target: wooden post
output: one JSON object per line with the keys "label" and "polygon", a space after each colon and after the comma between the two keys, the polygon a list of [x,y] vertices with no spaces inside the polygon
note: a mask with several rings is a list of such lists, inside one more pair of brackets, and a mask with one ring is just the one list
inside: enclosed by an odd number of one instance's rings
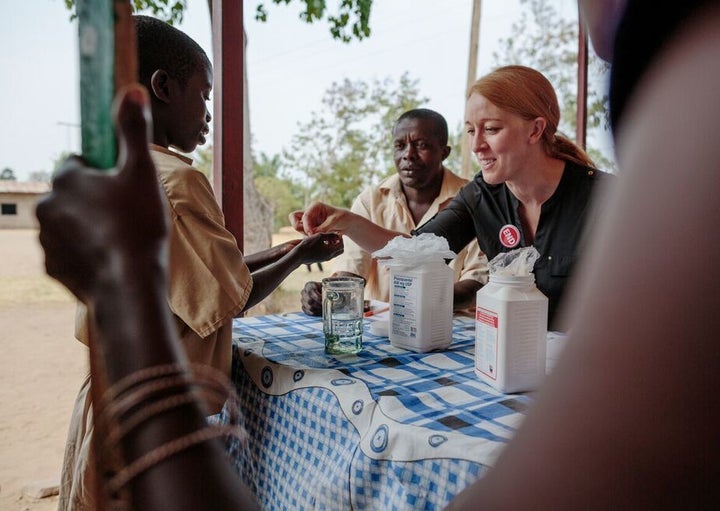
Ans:
{"label": "wooden post", "polygon": [[81,133],[81,151],[86,161],[95,168],[108,169],[115,165],[116,155],[115,135],[111,115],[111,108],[114,92],[114,47],[113,4],[105,0],[77,0],[80,81]]}
{"label": "wooden post", "polygon": [[82,155],[90,165],[99,169],[109,169],[115,166],[117,154],[115,132],[112,117],[112,103],[117,90],[128,83],[137,81],[137,60],[135,34],[131,8],[129,0],[78,0],[77,5],[78,20],[78,38],[80,69],[80,91]]}
{"label": "wooden post", "polygon": [[578,19],[579,34],[577,67],[578,65],[577,98],[576,131],[576,143],[586,149],[587,123],[587,90],[588,60],[588,41],[585,26],[579,14]]}
{"label": "wooden post", "polygon": [[[477,77],[477,64],[479,41],[479,37],[481,14],[481,0],[474,0],[473,5],[471,26],[469,55],[466,88],[464,92],[463,99],[469,89],[475,81]],[[472,175],[472,167],[470,145],[470,141],[467,135],[463,135],[461,139],[461,169],[460,176],[470,179]]]}
{"label": "wooden post", "polygon": [[214,91],[213,182],[216,198],[222,209],[225,217],[226,228],[235,236],[239,248],[243,250],[244,229],[243,224],[244,189],[243,184],[243,40],[241,32],[243,25],[243,3],[235,0],[212,0],[212,22],[214,65]]}

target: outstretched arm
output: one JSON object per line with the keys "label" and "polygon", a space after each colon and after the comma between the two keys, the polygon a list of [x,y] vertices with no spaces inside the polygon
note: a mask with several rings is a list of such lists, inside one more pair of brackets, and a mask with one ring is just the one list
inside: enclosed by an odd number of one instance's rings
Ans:
{"label": "outstretched arm", "polygon": [[361,216],[346,209],[338,208],[316,201],[305,210],[292,212],[289,217],[291,225],[298,231],[306,234],[323,233],[331,232],[348,236],[363,249],[369,252],[373,252],[383,247],[392,239],[398,236],[410,237],[411,235],[386,229]]}
{"label": "outstretched arm", "polygon": [[264,299],[278,287],[286,277],[301,265],[327,261],[343,252],[342,237],[332,233],[322,233],[304,238],[286,254],[276,261],[252,272],[253,288],[244,308],[246,310],[257,304]]}
{"label": "outstretched arm", "polygon": [[[93,387],[97,382],[110,386],[142,369],[157,365],[186,363],[167,304],[167,220],[154,169],[147,147],[150,118],[147,93],[139,86],[132,86],[118,95],[116,114],[120,151],[117,174],[100,173],[85,166],[81,158],[69,157],[55,178],[52,192],[37,204],[37,216],[40,223],[40,241],[44,249],[48,274],[61,282],[89,307],[95,319],[91,358],[100,362],[93,365]],[[129,489],[133,509],[163,509],[171,499],[175,509],[204,509],[209,495],[218,496],[213,501],[213,509],[256,509],[251,493],[237,478],[228,464],[219,441],[206,441],[173,455],[131,479],[125,489]],[[122,437],[119,448],[125,461],[129,463],[153,449],[206,427],[203,403],[196,399],[171,410],[157,413]]]}
{"label": "outstretched arm", "polygon": [[244,261],[251,273],[261,269],[266,266],[275,262],[287,254],[302,241],[299,239],[294,239],[271,247],[267,249],[244,256]]}

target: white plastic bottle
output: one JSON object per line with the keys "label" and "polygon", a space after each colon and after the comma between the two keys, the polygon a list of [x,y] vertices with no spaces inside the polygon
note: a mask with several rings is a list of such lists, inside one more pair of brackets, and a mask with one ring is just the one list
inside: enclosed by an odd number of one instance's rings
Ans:
{"label": "white plastic bottle", "polygon": [[479,378],[501,392],[506,393],[522,392],[535,389],[545,375],[547,331],[548,298],[536,288],[534,274],[524,276],[490,275],[489,283],[477,292],[476,320],[475,371]]}
{"label": "white plastic bottle", "polygon": [[413,267],[390,265],[390,305],[389,338],[392,345],[417,352],[425,352],[435,349],[443,349],[449,346],[452,341],[453,294],[453,270],[442,261],[424,263]]}

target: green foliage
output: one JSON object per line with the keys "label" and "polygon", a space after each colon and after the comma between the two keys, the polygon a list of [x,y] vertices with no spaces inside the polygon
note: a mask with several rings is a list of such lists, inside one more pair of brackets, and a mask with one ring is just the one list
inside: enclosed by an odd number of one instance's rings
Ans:
{"label": "green foliage", "polygon": [[[327,19],[332,37],[346,43],[354,39],[361,40],[370,36],[371,31],[369,23],[373,0],[341,0],[335,14],[328,14]],[[173,25],[177,25],[183,21],[184,12],[187,8],[187,0],[131,0],[135,12],[145,12],[168,22]],[[300,19],[307,23],[313,23],[323,19],[326,13],[326,0],[298,0],[304,4],[304,9],[300,14]],[[265,2],[257,3],[255,14],[255,19],[264,22],[268,19],[268,15]],[[76,8],[77,0],[64,0],[66,6],[71,12],[71,20],[76,18]],[[292,0],[271,0],[275,4],[289,5]],[[211,5],[211,0],[207,3]]]}
{"label": "green foliage", "polygon": [[[139,12],[143,11],[164,20],[173,25],[181,23],[183,19],[184,12],[187,7],[187,0],[132,0],[132,4],[135,12]],[[71,20],[77,16],[76,5],[78,0],[65,0],[65,5],[71,12]]]}
{"label": "green foliage", "polygon": [[52,173],[54,174],[69,156],[73,154],[71,151],[63,151],[56,155],[53,161],[52,168]]}
{"label": "green foliage", "polygon": [[192,154],[193,162],[193,166],[202,172],[212,184],[213,174],[212,170],[213,164],[213,144],[209,144],[202,147],[197,147]]}
{"label": "green foliage", "polygon": [[[448,129],[448,144],[451,148],[451,152],[444,162],[445,167],[457,174],[460,175],[462,167],[462,140],[466,135],[464,124],[460,122],[454,130],[449,124]],[[476,166],[476,160],[471,158],[471,164]]]}
{"label": "green foliage", "polygon": [[298,126],[298,133],[291,138],[290,149],[283,153],[282,164],[294,178],[302,183],[305,189],[304,205],[317,199],[348,208],[354,199],[363,188],[394,172],[391,149],[391,128],[401,113],[428,101],[425,97],[419,97],[418,82],[404,73],[396,85],[390,78],[369,83],[345,79],[341,82],[334,82],[323,97],[321,111],[312,112],[310,121]]}
{"label": "green foliage", "polygon": [[[332,37],[346,43],[354,39],[361,40],[369,36],[371,32],[369,25],[369,21],[373,0],[341,0],[336,14],[326,16],[329,24]],[[306,5],[300,15],[300,19],[308,24],[322,19],[326,10],[326,0],[299,0]],[[268,13],[263,2],[256,6],[255,19],[262,22],[268,21]],[[275,4],[289,4],[292,0],[271,0]]]}
{"label": "green foliage", "polygon": [[587,152],[592,159],[598,169],[605,171],[612,172],[617,172],[617,166],[614,160],[609,159],[607,155],[599,150],[593,147],[588,147]]}
{"label": "green foliage", "polygon": [[279,155],[269,156],[262,152],[257,159],[253,154],[253,170],[255,187],[262,196],[273,205],[274,214],[273,223],[274,231],[288,223],[288,216],[291,212],[302,208],[304,204],[305,191],[302,184],[296,182],[291,178],[282,174],[281,169],[281,159]]}
{"label": "green foliage", "polygon": [[266,176],[256,176],[254,180],[255,188],[266,200],[272,204],[274,213],[273,216],[273,230],[275,231],[288,224],[288,217],[291,212],[297,210],[302,209],[303,204],[302,199],[298,199],[294,194],[295,189],[290,181]]}
{"label": "green foliage", "polygon": [[7,167],[0,171],[0,180],[16,181],[16,177],[14,172],[12,168]]}
{"label": "green foliage", "polygon": [[29,174],[28,181],[33,182],[38,182],[51,183],[51,175],[48,171],[40,170],[38,171],[34,171]]}

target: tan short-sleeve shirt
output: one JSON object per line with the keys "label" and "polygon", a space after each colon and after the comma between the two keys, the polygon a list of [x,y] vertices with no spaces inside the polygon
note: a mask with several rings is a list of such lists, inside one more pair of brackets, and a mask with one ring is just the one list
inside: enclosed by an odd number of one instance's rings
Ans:
{"label": "tan short-sleeve shirt", "polygon": [[[215,199],[210,183],[204,175],[192,166],[192,160],[167,149],[151,144],[151,155],[156,166],[160,184],[166,195],[171,222],[170,237],[169,295],[168,302],[175,318],[179,334],[191,362],[206,364],[219,369],[229,376],[231,363],[231,335],[232,319],[242,311],[252,289],[252,278],[234,237],[225,227],[223,214]],[[88,343],[85,307],[79,307],[76,325],[76,335],[83,343]]]}

